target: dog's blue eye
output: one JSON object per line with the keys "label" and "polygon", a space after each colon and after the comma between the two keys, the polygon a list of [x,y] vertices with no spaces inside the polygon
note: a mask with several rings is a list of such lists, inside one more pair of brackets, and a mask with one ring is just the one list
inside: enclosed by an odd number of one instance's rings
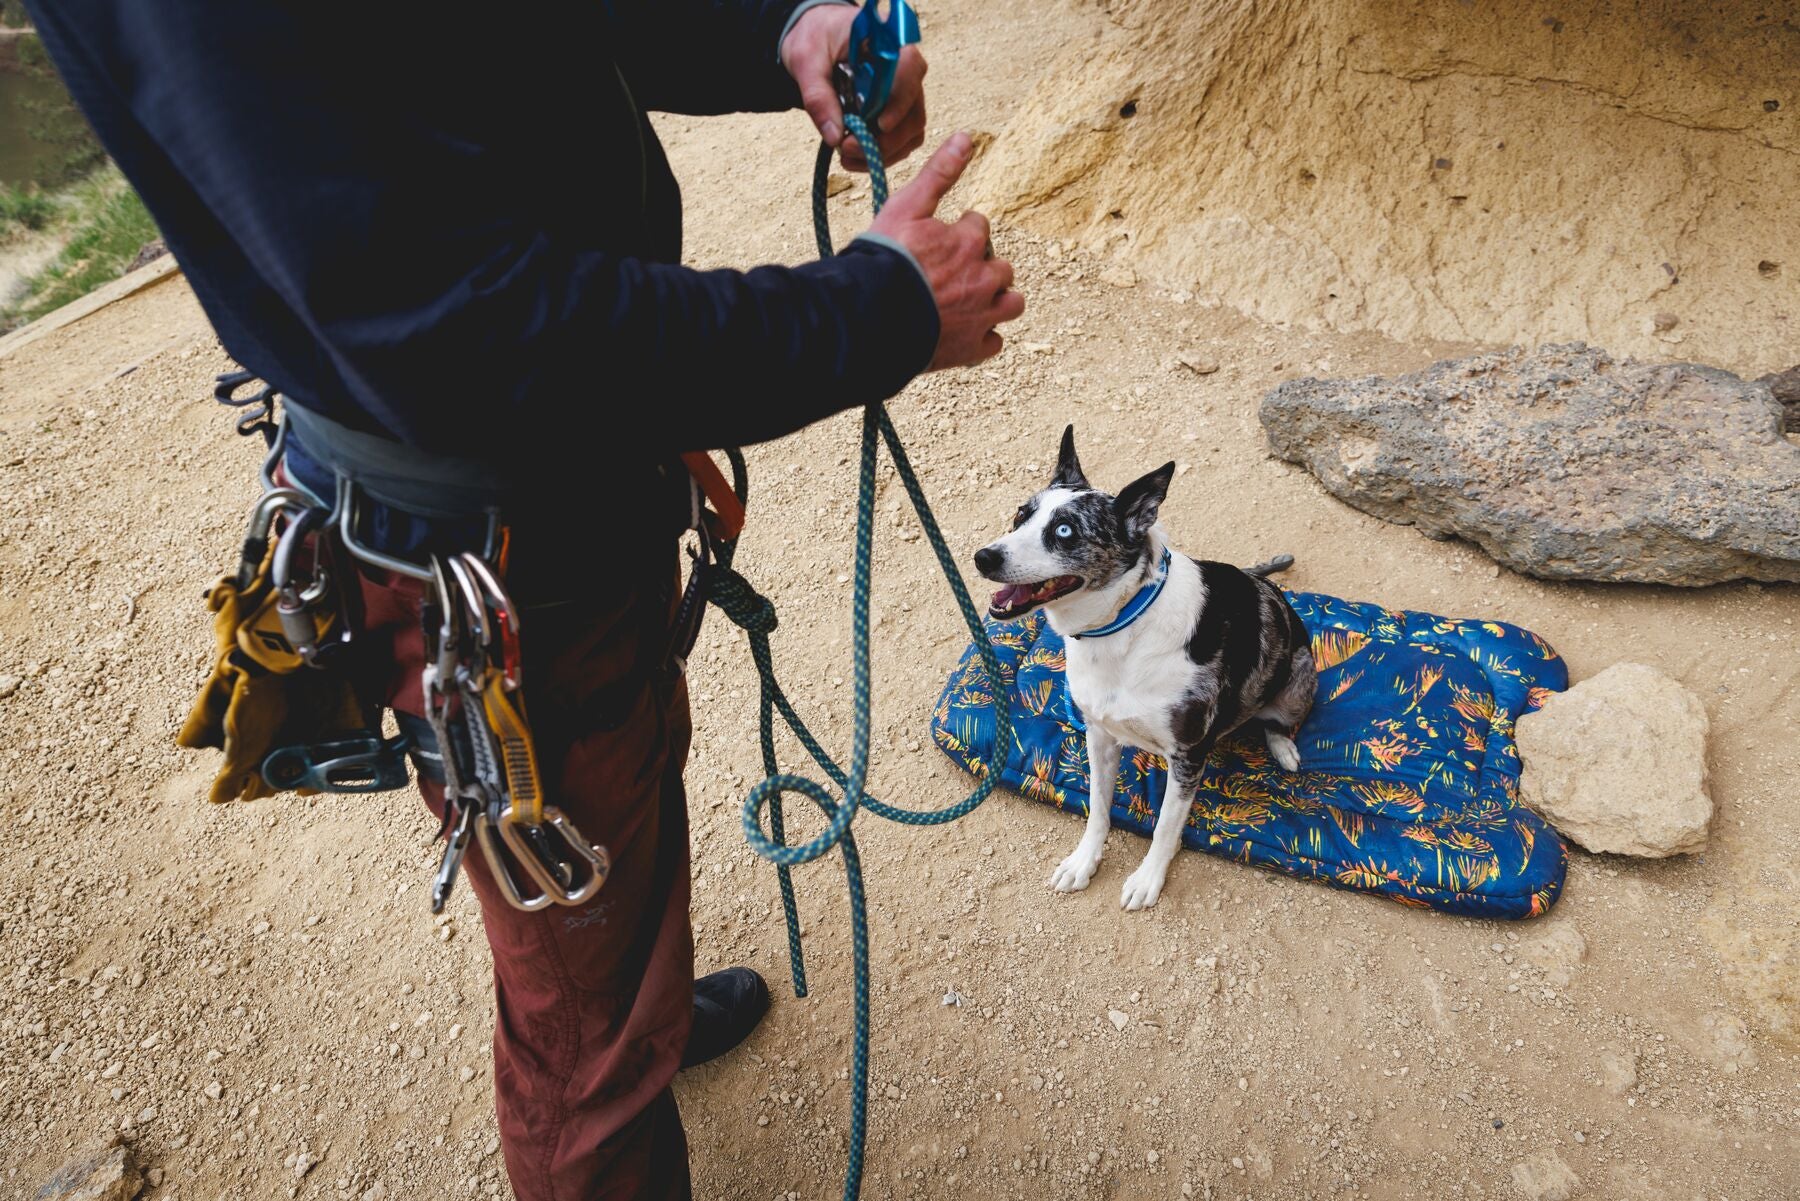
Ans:
{"label": "dog's blue eye", "polygon": [[1064,523],[1057,526],[1055,532],[1056,536],[1062,538],[1069,538],[1073,536],[1073,531],[1071,525]]}

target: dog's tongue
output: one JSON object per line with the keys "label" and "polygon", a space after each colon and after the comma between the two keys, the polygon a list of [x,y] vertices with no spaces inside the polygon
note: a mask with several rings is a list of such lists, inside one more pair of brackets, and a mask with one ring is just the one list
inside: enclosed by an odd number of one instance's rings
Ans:
{"label": "dog's tongue", "polygon": [[1005,612],[1025,602],[1033,594],[1034,586],[1029,584],[1010,584],[997,591],[992,598],[991,606],[995,611]]}

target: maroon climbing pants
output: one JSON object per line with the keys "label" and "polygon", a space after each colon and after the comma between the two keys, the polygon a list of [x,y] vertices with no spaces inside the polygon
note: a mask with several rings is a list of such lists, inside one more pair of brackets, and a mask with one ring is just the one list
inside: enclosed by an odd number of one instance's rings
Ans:
{"label": "maroon climbing pants", "polygon": [[[519,1201],[685,1198],[689,1193],[686,1141],[670,1086],[685,1046],[691,1018],[693,961],[687,816],[681,779],[691,732],[685,683],[660,669],[644,670],[644,647],[667,634],[669,590],[594,589],[603,596],[536,606],[523,574],[514,572],[523,625],[524,691],[547,793],[589,840],[607,848],[612,873],[597,897],[579,909],[554,905],[532,914],[513,909],[501,896],[478,847],[470,846],[457,887],[474,889],[493,959],[497,1014],[493,1043],[496,1106],[507,1170]],[[363,669],[388,675],[381,685],[391,706],[421,715],[421,585],[409,578],[363,577]],[[441,816],[442,787],[422,780],[426,803]]]}

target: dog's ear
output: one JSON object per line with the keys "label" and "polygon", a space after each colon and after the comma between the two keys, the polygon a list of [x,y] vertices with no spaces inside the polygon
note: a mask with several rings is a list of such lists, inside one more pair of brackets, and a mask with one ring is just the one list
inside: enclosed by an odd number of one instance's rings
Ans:
{"label": "dog's ear", "polygon": [[1155,523],[1177,465],[1172,461],[1131,483],[1118,494],[1115,506],[1121,532],[1127,542],[1133,544],[1140,542]]}
{"label": "dog's ear", "polygon": [[1076,453],[1072,423],[1066,427],[1061,440],[1057,469],[1052,481],[1052,486],[1074,489],[1087,489],[1091,487],[1084,474]]}

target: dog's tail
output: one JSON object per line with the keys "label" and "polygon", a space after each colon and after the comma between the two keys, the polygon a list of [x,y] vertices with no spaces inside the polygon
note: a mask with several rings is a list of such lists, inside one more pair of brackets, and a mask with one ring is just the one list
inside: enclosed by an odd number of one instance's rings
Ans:
{"label": "dog's tail", "polygon": [[1279,554],[1264,563],[1245,569],[1246,573],[1254,576],[1265,577],[1284,571],[1292,567],[1296,561],[1292,554]]}

